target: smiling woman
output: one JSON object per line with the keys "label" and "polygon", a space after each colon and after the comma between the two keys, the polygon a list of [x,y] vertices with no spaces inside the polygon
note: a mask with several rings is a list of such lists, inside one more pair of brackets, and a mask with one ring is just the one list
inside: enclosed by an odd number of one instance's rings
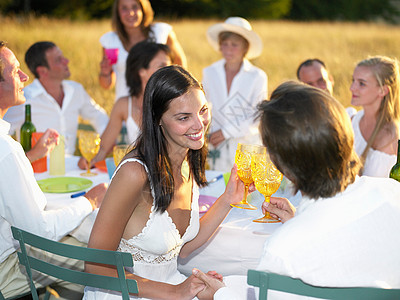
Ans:
{"label": "smiling woman", "polygon": [[[232,176],[228,182],[226,190],[199,222],[198,188],[206,184],[205,165],[207,150],[205,138],[210,120],[206,99],[199,83],[192,75],[181,67],[175,65],[159,69],[150,78],[146,86],[144,97],[142,133],[134,145],[134,149],[127,154],[117,168],[94,225],[88,246],[93,248],[110,249],[131,253],[135,262],[134,268],[127,273],[127,277],[137,280],[139,288],[139,297],[162,299],[191,299],[204,288],[194,281],[192,277],[187,278],[177,271],[177,261],[178,255],[185,257],[206,242],[231,209],[230,203],[239,201],[243,192],[243,183],[236,179],[236,169],[232,169]],[[88,289],[85,294],[85,299],[120,299],[120,295],[110,295],[109,291]],[[86,264],[87,271],[99,274],[115,275],[115,270],[94,264]],[[212,276],[221,279],[220,275],[210,272]]]}

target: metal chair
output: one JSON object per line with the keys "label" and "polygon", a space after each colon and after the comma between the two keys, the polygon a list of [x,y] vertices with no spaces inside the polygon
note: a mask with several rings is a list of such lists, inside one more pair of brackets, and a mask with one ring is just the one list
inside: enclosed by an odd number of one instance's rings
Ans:
{"label": "metal chair", "polygon": [[328,299],[352,300],[357,299],[369,300],[400,299],[400,289],[387,289],[363,287],[336,288],[334,287],[321,287],[309,285],[298,279],[272,273],[254,270],[248,270],[247,279],[247,283],[260,288],[259,293],[259,300],[267,299],[268,290],[274,290],[298,295]]}
{"label": "metal chair", "polygon": [[[18,254],[19,262],[25,266],[30,282],[30,287],[33,299],[38,300],[37,292],[32,277],[32,269],[60,279],[66,281],[82,285],[117,291],[121,292],[124,300],[129,299],[129,293],[138,293],[137,281],[125,278],[125,267],[133,267],[133,263],[132,256],[128,253],[88,248],[65,244],[47,239],[17,228],[11,227],[12,233],[14,238],[19,241],[21,250]],[[115,266],[117,269],[118,277],[113,277],[87,273],[83,271],[68,269],[36,258],[29,255],[26,249],[27,245],[58,255],[79,260]],[[45,298],[46,300],[51,295],[48,289]]]}

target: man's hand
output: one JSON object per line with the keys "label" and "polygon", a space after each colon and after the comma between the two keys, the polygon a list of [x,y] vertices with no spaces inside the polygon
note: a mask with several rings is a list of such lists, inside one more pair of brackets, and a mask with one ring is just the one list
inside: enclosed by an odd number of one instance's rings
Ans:
{"label": "man's hand", "polygon": [[26,152],[26,155],[30,161],[31,162],[33,162],[37,160],[50,154],[50,153],[59,142],[59,134],[56,130],[52,129],[47,129],[40,138],[32,149]]}
{"label": "man's hand", "polygon": [[199,282],[203,282],[205,286],[203,290],[197,294],[197,297],[202,300],[205,299],[213,299],[213,297],[216,291],[221,288],[226,286],[225,285],[222,280],[222,276],[214,271],[211,271],[206,274],[196,268],[192,270],[192,274],[196,277]]}
{"label": "man's hand", "polygon": [[271,197],[270,199],[270,203],[264,202],[263,201],[262,210],[264,214],[266,211],[270,212],[271,216],[277,219],[280,218],[280,219],[283,223],[294,217],[296,210],[294,206],[290,203],[288,199],[279,197]]}

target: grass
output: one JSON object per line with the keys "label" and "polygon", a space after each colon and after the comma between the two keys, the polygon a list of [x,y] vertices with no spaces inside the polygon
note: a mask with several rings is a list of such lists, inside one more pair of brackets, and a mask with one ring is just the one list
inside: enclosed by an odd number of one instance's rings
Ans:
{"label": "grass", "polygon": [[[400,58],[400,48],[398,44],[400,37],[400,26],[377,23],[308,22],[272,21],[263,21],[255,20],[251,22],[255,31],[261,36],[264,44],[263,54],[252,62],[267,73],[269,80],[269,93],[282,82],[289,79],[295,79],[295,72],[299,63],[305,59],[317,57],[325,61],[335,81],[334,92],[336,98],[345,106],[350,105],[351,94],[349,90],[353,70],[356,63],[371,55],[383,55]],[[0,17],[3,29],[0,39],[6,41],[21,63],[22,67],[31,77],[28,83],[33,79],[23,60],[25,52],[30,45],[37,41],[48,40],[55,42],[70,60],[71,78],[83,84],[90,95],[110,114],[113,103],[114,96],[113,90],[104,90],[99,86],[97,78],[101,53],[101,47],[99,43],[100,36],[111,29],[110,20],[92,21],[83,22],[40,18],[21,19],[15,18]],[[221,20],[165,20],[173,26],[177,36],[185,51],[188,62],[188,69],[201,81],[202,69],[220,58],[219,53],[215,52],[207,42],[205,34],[208,27]]]}

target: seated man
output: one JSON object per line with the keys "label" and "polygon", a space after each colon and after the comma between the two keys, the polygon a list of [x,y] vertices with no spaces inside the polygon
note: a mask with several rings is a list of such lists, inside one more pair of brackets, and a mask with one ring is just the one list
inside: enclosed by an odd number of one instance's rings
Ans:
{"label": "seated man", "polygon": [[[295,189],[301,191],[303,198],[296,211],[285,198],[271,198],[271,203],[263,208],[280,217],[284,224],[267,239],[258,269],[301,279],[307,283],[319,286],[346,287],[371,287],[400,288],[400,237],[396,229],[400,228],[400,183],[392,179],[358,176],[360,164],[353,147],[354,137],[351,124],[342,105],[327,93],[315,88],[300,83],[286,82],[279,86],[271,95],[271,100],[262,102],[259,106],[261,120],[260,131],[262,139],[278,169],[293,182]],[[204,292],[216,293],[213,299],[246,299],[247,286],[245,277],[242,277],[242,284],[237,284],[238,278],[226,278],[227,287],[222,283],[204,275],[201,271],[194,269],[193,274],[205,282],[208,288]],[[267,299],[274,299],[281,292],[271,291]],[[234,287],[229,283],[236,281]]]}
{"label": "seated man", "polygon": [[[24,83],[28,80],[28,76],[20,69],[19,63],[12,51],[5,46],[4,42],[0,42],[0,179],[0,234],[1,238],[0,247],[0,289],[5,298],[10,298],[30,291],[28,278],[20,269],[17,254],[18,245],[12,237],[11,226],[15,226],[44,237],[72,244],[85,246],[68,234],[78,226],[87,215],[100,205],[107,187],[103,184],[98,185],[87,192],[85,196],[69,199],[69,206],[55,210],[45,210],[47,203],[46,198],[39,187],[34,176],[32,167],[20,144],[8,135],[10,124],[3,120],[3,117],[11,106],[21,105],[26,101],[22,90]],[[69,285],[49,277],[35,273],[33,277],[37,288],[55,283],[69,288],[56,291],[65,292],[76,289],[73,284]],[[54,256],[50,256],[42,251],[36,251],[36,255],[41,256],[46,255],[50,261],[55,259],[61,264],[67,264],[74,268],[83,268],[83,263],[70,259],[62,260]],[[75,293],[69,293],[64,295],[64,299],[78,299]]]}
{"label": "seated man", "polygon": [[[68,66],[69,60],[64,57],[60,49],[53,42],[37,42],[30,47],[26,53],[25,57],[25,61],[30,70],[35,75],[35,80],[24,89],[25,96],[27,100],[27,104],[31,104],[32,116],[32,121],[38,132],[43,132],[48,128],[52,128],[65,137],[65,154],[74,154],[78,125],[78,117],[80,116],[84,119],[89,120],[100,135],[107,126],[108,121],[108,117],[105,111],[99,106],[94,101],[87,93],[81,84],[66,79],[70,77],[70,72]],[[24,121],[24,105],[20,105],[9,109],[4,119],[11,124],[11,133],[16,131],[18,137],[20,128]]]}

